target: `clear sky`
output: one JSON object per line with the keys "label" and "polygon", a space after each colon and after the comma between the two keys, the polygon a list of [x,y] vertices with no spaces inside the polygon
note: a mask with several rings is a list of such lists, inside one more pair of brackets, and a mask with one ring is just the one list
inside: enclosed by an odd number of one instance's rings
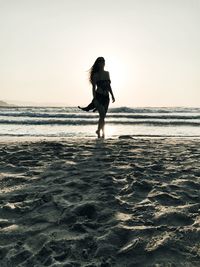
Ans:
{"label": "clear sky", "polygon": [[73,106],[88,104],[92,97],[92,88],[88,81],[88,70],[98,56],[103,56],[106,61],[105,69],[110,71],[111,83],[117,102],[111,106],[200,106],[200,0],[65,0],[0,0],[0,100],[13,101],[23,101],[66,105]]}

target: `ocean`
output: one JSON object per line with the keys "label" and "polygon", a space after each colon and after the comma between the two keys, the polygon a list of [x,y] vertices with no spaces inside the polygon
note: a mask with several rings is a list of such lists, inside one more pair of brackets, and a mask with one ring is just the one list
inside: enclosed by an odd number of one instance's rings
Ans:
{"label": "ocean", "polygon": [[[0,107],[0,136],[10,136],[55,137],[96,137],[95,131],[97,128],[98,116],[98,112],[84,112],[76,107]],[[159,108],[141,108],[120,107],[116,108],[109,108],[106,120],[106,126],[105,128],[107,137],[115,137],[121,135],[143,136],[162,137],[200,137],[200,108],[191,108],[185,107],[167,108],[163,107]]]}

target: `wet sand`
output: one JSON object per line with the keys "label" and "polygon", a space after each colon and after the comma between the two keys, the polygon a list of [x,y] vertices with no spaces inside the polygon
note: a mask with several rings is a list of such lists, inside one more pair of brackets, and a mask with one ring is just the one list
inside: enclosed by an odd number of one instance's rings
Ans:
{"label": "wet sand", "polygon": [[0,267],[32,266],[99,267],[171,266],[200,266],[200,139],[168,138],[132,138],[124,136],[116,139],[97,140],[93,139],[39,140],[1,142],[0,147]]}

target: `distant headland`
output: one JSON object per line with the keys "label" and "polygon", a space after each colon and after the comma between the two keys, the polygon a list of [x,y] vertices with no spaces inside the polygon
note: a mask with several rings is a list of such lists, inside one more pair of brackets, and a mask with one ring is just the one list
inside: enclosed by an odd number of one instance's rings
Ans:
{"label": "distant headland", "polygon": [[0,107],[5,107],[14,106],[16,105],[10,104],[6,103],[8,102],[2,101],[0,99]]}

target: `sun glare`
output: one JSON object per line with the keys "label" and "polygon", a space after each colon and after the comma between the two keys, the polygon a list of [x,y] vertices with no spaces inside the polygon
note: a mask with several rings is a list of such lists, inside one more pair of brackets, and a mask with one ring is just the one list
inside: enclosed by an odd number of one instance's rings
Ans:
{"label": "sun glare", "polygon": [[125,78],[126,73],[125,73],[123,64],[120,61],[120,59],[115,59],[109,58],[106,62],[106,67],[105,69],[109,71],[112,84],[117,86],[119,88],[121,87]]}
{"label": "sun glare", "polygon": [[106,57],[106,63],[105,70],[109,71],[110,75],[111,83],[112,88],[116,88],[118,95],[124,92],[124,88],[127,88],[130,81],[130,77],[134,78],[127,63],[125,58],[121,58],[118,56],[115,58],[111,56],[112,57]]}
{"label": "sun glare", "polygon": [[114,135],[116,132],[113,126],[109,125],[106,125],[105,128],[106,136],[110,137]]}

